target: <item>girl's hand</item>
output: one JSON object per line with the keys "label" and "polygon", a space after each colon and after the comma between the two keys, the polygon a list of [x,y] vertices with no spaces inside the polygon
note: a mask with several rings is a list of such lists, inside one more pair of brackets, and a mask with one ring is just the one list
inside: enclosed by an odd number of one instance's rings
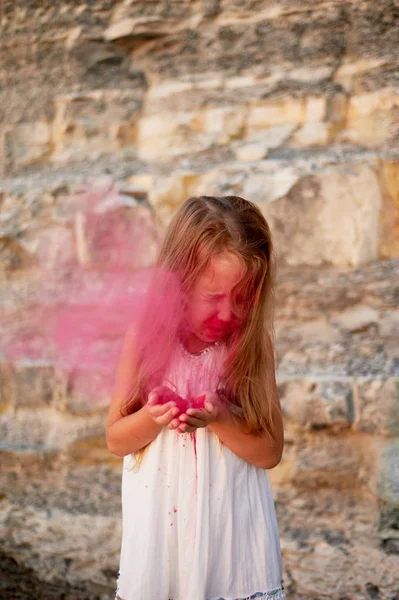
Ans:
{"label": "girl's hand", "polygon": [[204,403],[204,408],[191,408],[187,409],[186,413],[181,415],[170,423],[169,428],[172,429],[176,429],[180,433],[189,433],[194,431],[198,428],[205,427],[217,419],[222,409],[220,401],[217,395],[212,392],[204,392],[198,396],[205,396]]}
{"label": "girl's hand", "polygon": [[180,411],[179,409],[173,401],[170,401],[164,404],[159,404],[160,396],[160,388],[154,388],[149,394],[147,404],[146,404],[148,412],[151,417],[158,425],[163,426],[168,426],[179,413]]}

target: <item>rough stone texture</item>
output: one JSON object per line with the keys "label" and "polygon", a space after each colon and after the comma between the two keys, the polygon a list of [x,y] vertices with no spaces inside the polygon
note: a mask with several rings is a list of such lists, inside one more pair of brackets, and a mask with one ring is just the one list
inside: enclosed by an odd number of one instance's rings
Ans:
{"label": "rough stone texture", "polygon": [[[399,103],[398,70],[399,8],[396,1],[368,0],[175,0],[15,2],[4,0],[1,7],[0,102],[0,336],[1,523],[0,598],[112,600],[118,563],[121,528],[120,497],[121,460],[106,450],[104,430],[110,378],[103,363],[120,345],[125,307],[108,316],[99,341],[89,347],[89,358],[98,358],[98,371],[84,363],[71,369],[70,358],[51,342],[58,316],[99,316],[121,288],[135,269],[153,263],[163,231],[175,209],[188,196],[201,193],[241,195],[258,203],[272,227],[279,263],[276,309],[278,383],[284,416],[286,444],[282,463],[270,472],[279,519],[287,599],[397,600],[399,596],[399,445],[399,350]],[[75,333],[81,345],[87,343],[85,330]]]}

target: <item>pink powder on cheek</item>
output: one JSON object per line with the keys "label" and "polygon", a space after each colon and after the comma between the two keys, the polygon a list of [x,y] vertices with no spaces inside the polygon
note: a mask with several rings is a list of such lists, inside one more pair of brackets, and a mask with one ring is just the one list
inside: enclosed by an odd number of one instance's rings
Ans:
{"label": "pink powder on cheek", "polygon": [[214,316],[206,320],[203,325],[204,329],[208,327],[223,331],[226,334],[230,333],[233,331],[239,326],[240,322],[236,317],[232,316],[228,322],[222,321],[215,315]]}

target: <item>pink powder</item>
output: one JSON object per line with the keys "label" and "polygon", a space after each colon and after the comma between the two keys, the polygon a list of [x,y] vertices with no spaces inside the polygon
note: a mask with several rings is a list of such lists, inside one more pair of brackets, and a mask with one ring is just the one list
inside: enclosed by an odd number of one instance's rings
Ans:
{"label": "pink powder", "polygon": [[194,451],[196,460],[197,460],[197,454],[196,437],[196,433],[195,431],[190,433],[190,438],[192,439],[194,447]]}
{"label": "pink powder", "polygon": [[[161,384],[184,319],[184,299],[177,274],[162,268],[137,268],[142,262],[141,256],[144,240],[137,222],[131,230],[126,224],[129,220],[123,214],[106,212],[106,208],[118,199],[115,189],[97,186],[83,190],[75,199],[80,217],[81,253],[87,245],[87,262],[74,263],[65,274],[54,267],[43,268],[43,281],[36,286],[34,294],[18,310],[8,309],[0,314],[1,351],[6,358],[14,362],[22,360],[38,360],[48,362],[67,374],[74,393],[94,404],[101,397],[108,404],[113,390],[115,375],[125,334],[128,329],[134,330],[136,351],[154,387]],[[195,398],[188,385],[187,399],[175,394],[173,398],[182,414],[190,407],[202,409],[204,398]],[[167,388],[163,402],[175,392]],[[198,381],[192,386],[193,390],[203,389]]]}
{"label": "pink powder", "polygon": [[205,394],[198,397],[189,399],[189,404],[190,408],[197,409],[204,409],[205,405]]}
{"label": "pink powder", "polygon": [[199,409],[204,408],[205,395],[195,398],[190,398],[186,399],[182,397],[174,391],[165,385],[159,387],[157,391],[158,397],[158,404],[165,404],[169,402],[174,402],[179,410],[179,412],[176,416],[183,414],[185,414],[188,408],[194,408]]}
{"label": "pink powder", "polygon": [[171,401],[175,403],[177,408],[180,410],[177,416],[186,412],[188,405],[187,401],[178,394],[172,390],[167,386],[164,385],[159,387],[157,391],[158,399],[158,404],[165,404]]}

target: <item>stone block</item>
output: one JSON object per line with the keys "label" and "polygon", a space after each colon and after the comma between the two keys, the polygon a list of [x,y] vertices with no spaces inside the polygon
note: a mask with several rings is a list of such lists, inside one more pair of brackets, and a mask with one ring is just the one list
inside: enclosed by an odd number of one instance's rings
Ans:
{"label": "stone block", "polygon": [[364,331],[372,327],[377,327],[379,323],[380,313],[376,310],[369,306],[358,304],[354,306],[331,315],[331,323],[337,326],[341,329],[352,333]]}
{"label": "stone block", "polygon": [[203,119],[203,131],[207,134],[211,134],[214,138],[214,142],[218,144],[227,144],[230,140],[242,137],[243,132],[246,124],[247,109],[245,105],[240,104],[233,106],[210,107],[200,112],[199,119]]}
{"label": "stone block", "polygon": [[71,160],[75,161],[84,157],[98,158],[111,152],[115,152],[124,147],[135,144],[136,132],[136,122],[138,111],[141,105],[142,90],[96,90],[86,93],[66,94],[55,98],[55,115],[52,128],[52,135],[54,146],[52,160],[56,163],[62,163]]}
{"label": "stone block", "polygon": [[86,268],[92,268],[104,271],[127,271],[153,264],[159,244],[159,231],[154,216],[146,206],[136,204],[130,196],[115,193],[111,191],[101,202],[97,203],[96,212],[89,210],[77,212],[75,218],[75,237],[77,258],[80,264]]}
{"label": "stone block", "polygon": [[349,122],[365,117],[377,112],[384,111],[388,111],[399,107],[399,91],[391,86],[363,94],[352,95],[348,104],[348,113],[347,115]]}
{"label": "stone block", "polygon": [[8,147],[12,164],[18,167],[26,166],[45,161],[49,157],[52,147],[52,134],[50,125],[47,122],[39,121],[35,123],[21,123],[16,125],[5,133],[5,142]]}
{"label": "stone block", "polygon": [[291,266],[298,266],[302,264],[317,265],[327,264],[355,266],[378,258],[379,236],[379,218],[381,203],[381,192],[377,176],[371,166],[364,164],[353,164],[327,168],[312,176],[303,177],[295,185],[287,186],[287,195],[277,201],[262,204],[262,210],[273,231],[276,248],[281,262]]}
{"label": "stone block", "polygon": [[305,107],[305,120],[307,124],[314,123],[320,123],[324,121],[326,116],[326,98],[322,96],[320,97],[310,97],[312,96],[306,98]]}
{"label": "stone block", "polygon": [[326,145],[329,140],[329,127],[327,124],[318,122],[313,122],[306,124],[293,134],[290,144],[292,146],[298,146],[300,147]]}
{"label": "stone block", "polygon": [[399,436],[399,379],[392,379],[387,380],[367,381],[363,382],[358,380],[354,386],[354,394],[355,416],[353,424],[353,429],[363,432],[370,433],[376,435],[395,436]]}
{"label": "stone block", "polygon": [[257,161],[265,158],[269,150],[280,147],[282,145],[288,140],[295,129],[295,126],[291,125],[281,125],[266,129],[260,134],[249,136],[248,140],[241,144],[237,146],[235,153],[238,160],[245,161]]}
{"label": "stone block", "polygon": [[398,131],[399,123],[398,111],[390,111],[379,110],[365,116],[360,116],[346,122],[346,128],[338,131],[335,137],[336,141],[343,142],[365,146],[371,149],[377,148],[385,145],[389,142],[393,142]]}
{"label": "stone block", "polygon": [[198,111],[188,111],[174,112],[170,111],[154,115],[141,117],[137,124],[137,134],[136,145],[138,154],[141,159],[151,161],[167,161],[170,157],[203,151],[211,146],[214,140],[213,134],[204,132],[204,116]]}
{"label": "stone block", "polygon": [[385,553],[389,555],[394,554],[399,554],[399,533],[398,529],[399,517],[399,505],[380,500],[380,513],[378,527],[378,534],[381,541],[381,546]]}
{"label": "stone block", "polygon": [[79,365],[70,373],[68,379],[68,389],[66,401],[66,409],[72,414],[80,416],[99,413],[103,414],[108,407],[111,399],[112,391],[115,375],[116,374],[110,370],[79,369]]}
{"label": "stone block", "polygon": [[111,24],[104,32],[104,38],[109,41],[113,41],[122,39],[135,37],[139,39],[152,38],[164,35],[168,32],[169,34],[167,22],[156,16],[144,16],[142,17],[131,18],[127,17]]}
{"label": "stone block", "polygon": [[354,412],[352,382],[328,381],[321,381],[306,378],[279,383],[279,387],[282,409],[285,416],[307,430],[332,429],[336,431],[350,428],[354,416]]}
{"label": "stone block", "polygon": [[52,366],[45,366],[40,364],[17,364],[7,363],[2,366],[2,374],[3,378],[2,391],[4,399],[6,402],[16,408],[23,407],[35,408],[40,407],[54,407],[62,410],[66,404],[66,379],[64,374],[56,369]]}
{"label": "stone block", "polygon": [[51,451],[60,451],[65,449],[71,444],[80,439],[104,434],[104,410],[97,414],[88,414],[74,415],[48,407],[25,407],[20,407],[14,412],[0,414],[0,436],[2,449],[12,452],[21,453],[37,453]]}
{"label": "stone block", "polygon": [[76,262],[74,247],[74,238],[72,230],[66,227],[55,225],[49,225],[46,227],[36,228],[30,227],[20,239],[20,243],[23,248],[31,258],[31,263],[48,271],[55,270],[59,270],[73,266]]}
{"label": "stone block", "polygon": [[253,142],[251,143],[245,144],[238,146],[235,152],[236,158],[241,161],[247,162],[251,162],[261,160],[267,155],[268,150],[265,144],[261,142]]}
{"label": "stone block", "polygon": [[289,70],[287,74],[287,78],[292,81],[296,82],[316,84],[321,82],[326,79],[330,78],[333,72],[333,68],[329,66],[324,66],[312,67],[302,66],[297,68]]}
{"label": "stone block", "polygon": [[381,449],[379,464],[378,478],[376,487],[376,491],[380,504],[380,510],[379,533],[383,549],[388,553],[393,553],[397,554],[399,551],[398,520],[399,512],[399,438],[388,439]]}
{"label": "stone block", "polygon": [[351,92],[353,85],[353,81],[357,75],[366,73],[384,65],[386,59],[382,58],[372,58],[371,56],[366,58],[361,58],[357,60],[349,59],[348,58],[344,59],[334,74],[334,81],[335,81],[344,87],[347,92]]}
{"label": "stone block", "polygon": [[[255,174],[246,177],[242,185],[242,195],[246,198],[251,199],[261,206],[261,208],[266,207],[264,211],[266,217],[270,218],[270,214],[277,208],[277,200],[284,198],[301,178],[300,171],[293,166],[280,165],[280,167],[272,171],[262,173],[260,169],[257,169]],[[278,230],[282,228],[279,225],[274,228],[274,233],[275,239],[278,234]],[[271,217],[270,223],[273,228],[274,223]]]}
{"label": "stone block", "polygon": [[140,189],[144,190],[148,194],[151,190],[153,186],[154,180],[153,176],[149,174],[141,174],[137,175],[133,175],[129,177],[129,182],[133,185],[137,186]]}
{"label": "stone block", "polygon": [[149,195],[150,202],[154,206],[161,221],[165,224],[169,222],[173,214],[179,205],[188,197],[202,193],[205,193],[206,187],[204,177],[200,174],[183,170],[182,172],[177,172],[167,177],[156,179]]}
{"label": "stone block", "polygon": [[74,464],[78,465],[94,465],[103,466],[108,463],[113,464],[120,462],[120,458],[113,455],[107,448],[105,436],[105,430],[103,435],[93,437],[85,439],[78,440],[72,444],[68,449],[68,459],[73,461]]}
{"label": "stone block", "polygon": [[366,448],[353,434],[330,435],[321,433],[306,437],[306,444],[304,438],[298,449],[295,466],[293,470],[291,483],[301,488],[316,489],[327,487],[334,487],[335,489],[354,488],[358,487],[361,481],[366,480],[372,476],[372,470],[369,466],[374,460],[374,456],[368,455]]}
{"label": "stone block", "polygon": [[247,128],[249,134],[253,132],[255,133],[262,129],[267,129],[274,126],[281,125],[299,125],[303,123],[305,118],[306,110],[304,100],[290,97],[283,97],[280,102],[264,101],[258,101],[253,103],[248,110]]}
{"label": "stone block", "polygon": [[382,206],[380,214],[380,242],[379,251],[381,258],[386,259],[399,257],[399,160],[392,160],[382,159],[379,174],[383,191],[382,198]]}

